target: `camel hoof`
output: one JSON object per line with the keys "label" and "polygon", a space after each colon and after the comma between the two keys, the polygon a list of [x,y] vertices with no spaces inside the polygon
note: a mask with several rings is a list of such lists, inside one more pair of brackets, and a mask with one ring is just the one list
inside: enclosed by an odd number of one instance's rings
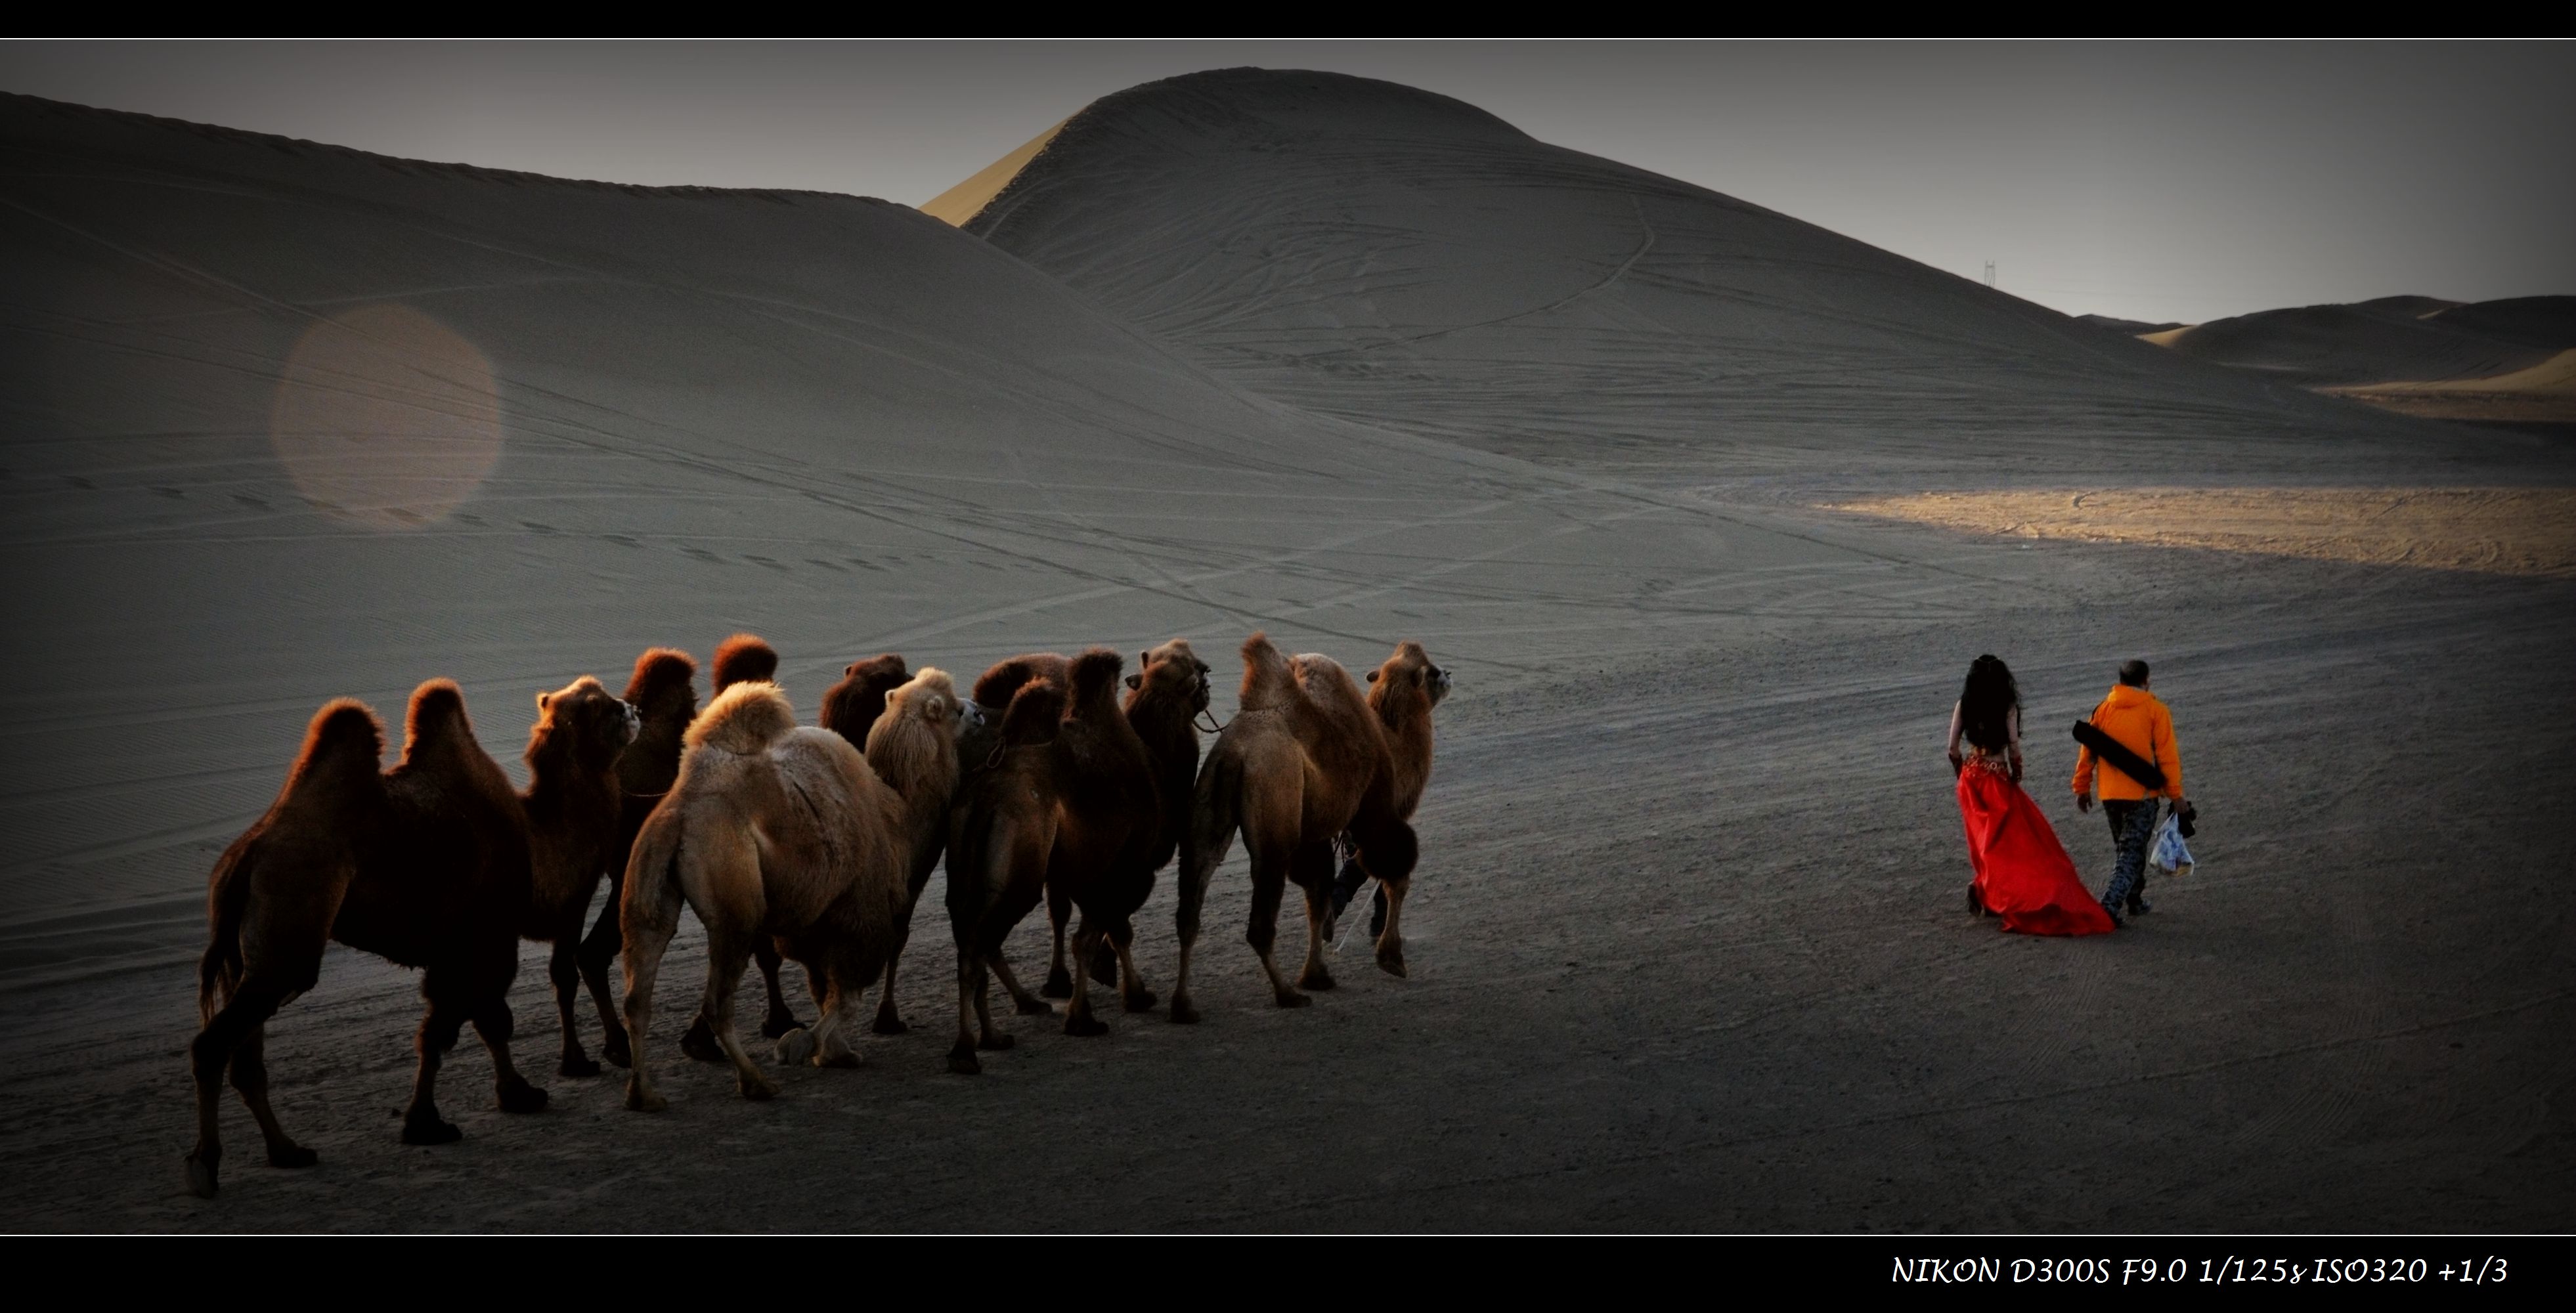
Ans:
{"label": "camel hoof", "polygon": [[1055,999],[1070,999],[1074,993],[1070,973],[1060,964],[1051,968],[1048,976],[1040,992],[1043,997]]}
{"label": "camel hoof", "polygon": [[601,1065],[584,1055],[567,1055],[560,1061],[558,1069],[559,1075],[568,1078],[585,1078],[598,1076],[602,1070]]}
{"label": "camel hoof", "polygon": [[1122,996],[1122,1004],[1125,1011],[1132,1013],[1148,1011],[1157,1004],[1159,996],[1149,990],[1141,990]]}
{"label": "camel hoof", "polygon": [[745,1079],[737,1084],[741,1096],[747,1100],[756,1102],[769,1100],[779,1095],[780,1089],[775,1083],[764,1078],[756,1080]]}
{"label": "camel hoof", "polygon": [[[1027,1016],[1052,1015],[1055,1009],[1040,998],[1016,998],[1014,1002],[1016,1012],[1020,1015]],[[1064,997],[1069,997],[1070,992],[1069,987],[1067,993]]]}
{"label": "camel hoof", "polygon": [[980,1063],[972,1048],[962,1046],[951,1050],[948,1056],[948,1069],[952,1074],[969,1075],[979,1075],[981,1071]]}
{"label": "camel hoof", "polygon": [[463,1138],[459,1128],[433,1116],[423,1120],[406,1122],[400,1137],[403,1144],[427,1146],[453,1143]]}
{"label": "camel hoof", "polygon": [[881,1012],[872,1023],[871,1028],[873,1033],[881,1035],[895,1035],[907,1033],[911,1028],[897,1016],[890,1012]]}
{"label": "camel hoof", "polygon": [[542,1111],[549,1102],[548,1092],[522,1080],[497,1088],[498,1104],[502,1111],[515,1114],[532,1114]]}
{"label": "camel hoof", "polygon": [[1173,1024],[1197,1024],[1201,1019],[1201,1015],[1185,995],[1176,995],[1171,1002],[1168,1017]]}
{"label": "camel hoof", "polygon": [[657,1093],[639,1089],[630,1083],[625,1102],[627,1110],[650,1113],[659,1113],[667,1110],[667,1100]]}
{"label": "camel hoof", "polygon": [[1327,970],[1319,966],[1310,966],[1302,972],[1298,982],[1300,988],[1315,991],[1328,991],[1336,988],[1336,982]]}
{"label": "camel hoof", "polygon": [[977,1047],[987,1050],[996,1051],[1009,1050],[1015,1046],[1015,1036],[1004,1033],[993,1033],[982,1036]]}
{"label": "camel hoof", "polygon": [[764,1037],[774,1039],[779,1038],[791,1031],[803,1027],[803,1023],[788,1012],[772,1012],[765,1020],[762,1027]]}
{"label": "camel hoof", "polygon": [[1284,1008],[1303,1008],[1312,1005],[1312,1000],[1309,996],[1293,991],[1279,993],[1276,1000],[1278,1006]]}
{"label": "camel hoof", "polygon": [[689,1057],[701,1062],[722,1063],[730,1061],[716,1040],[709,1024],[702,1017],[683,1037],[680,1043],[681,1050]]}
{"label": "camel hoof", "polygon": [[621,1068],[631,1067],[631,1056],[625,1036],[621,1033],[612,1033],[603,1039],[601,1058],[606,1062]]}
{"label": "camel hoof", "polygon": [[1096,1019],[1087,1017],[1068,1017],[1065,1027],[1064,1033],[1070,1036],[1083,1037],[1095,1037],[1105,1035],[1109,1032],[1109,1027]]}
{"label": "camel hoof", "polygon": [[1402,952],[1391,953],[1382,953],[1377,956],[1376,963],[1381,970],[1398,978],[1406,978],[1408,973]]}
{"label": "camel hoof", "polygon": [[217,1170],[215,1163],[191,1153],[184,1161],[189,1191],[198,1197],[211,1199],[218,1196]]}
{"label": "camel hoof", "polygon": [[776,1038],[775,1049],[776,1057],[781,1063],[791,1065],[803,1064],[814,1058],[818,1049],[818,1045],[811,1032],[802,1028],[798,1028]]}

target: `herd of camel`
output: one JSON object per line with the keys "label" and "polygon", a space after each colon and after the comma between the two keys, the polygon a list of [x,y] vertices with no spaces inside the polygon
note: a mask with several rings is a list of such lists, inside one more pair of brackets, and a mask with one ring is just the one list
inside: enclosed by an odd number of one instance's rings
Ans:
{"label": "herd of camel", "polygon": [[[341,698],[318,711],[275,803],[220,857],[209,882],[210,943],[200,964],[201,1029],[190,1047],[200,1132],[185,1169],[197,1195],[217,1193],[219,1088],[227,1072],[280,1168],[317,1161],[281,1129],[267,1097],[263,1025],[283,1003],[315,985],[329,940],[421,970],[425,1009],[402,1141],[430,1145],[460,1139],[433,1099],[440,1060],[470,1020],[492,1054],[501,1109],[534,1113],[547,1101],[511,1064],[509,991],[522,938],[549,943],[567,1078],[600,1073],[579,1039],[578,998],[586,982],[603,1026],[602,1057],[627,1068],[626,1107],[662,1110],[644,1058],[655,983],[684,903],[705,925],[710,969],[697,1020],[681,1045],[694,1058],[730,1062],[746,1099],[778,1092],[736,1036],[732,1003],[748,959],[761,964],[778,1060],[854,1066],[853,1009],[882,980],[875,1032],[902,1032],[892,986],[917,899],[944,856],[958,976],[953,1072],[979,1072],[978,1053],[1012,1046],[990,1017],[989,980],[997,976],[1022,1015],[1053,1011],[1011,974],[1002,941],[1044,897],[1056,940],[1044,995],[1067,999],[1065,1032],[1098,1036],[1089,985],[1116,983],[1128,1012],[1155,1005],[1133,957],[1134,919],[1164,865],[1179,856],[1178,955],[1169,1019],[1195,1023],[1188,978],[1207,882],[1240,831],[1249,853],[1253,894],[1248,937],[1281,1007],[1334,984],[1324,961],[1338,859],[1346,886],[1374,877],[1386,899],[1376,963],[1402,977],[1400,913],[1418,850],[1410,821],[1432,767],[1432,714],[1452,681],[1418,643],[1406,641],[1360,687],[1337,661],[1285,655],[1259,632],[1244,643],[1240,707],[1200,761],[1210,668],[1180,639],[1142,653],[1132,674],[1117,651],[1021,655],[993,666],[962,699],[948,674],[886,654],[852,664],[822,700],[820,726],[800,726],[776,682],[777,652],[751,634],[726,639],[711,663],[712,700],[698,709],[693,659],[671,648],[644,652],[621,699],[588,675],[538,699],[524,791],[480,748],[453,681],[425,682],[409,700],[401,762],[383,771],[384,728],[366,704]],[[1272,956],[1278,910],[1289,881],[1308,897],[1308,957],[1292,985]],[[804,966],[820,1018],[799,1024],[778,983],[786,959]],[[624,951],[623,1015],[609,993],[607,967]],[[582,921],[604,877],[609,905],[585,937]]]}

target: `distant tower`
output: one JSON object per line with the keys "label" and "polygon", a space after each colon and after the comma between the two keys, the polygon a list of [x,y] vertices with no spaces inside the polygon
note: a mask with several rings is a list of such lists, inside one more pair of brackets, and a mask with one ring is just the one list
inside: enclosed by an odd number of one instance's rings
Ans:
{"label": "distant tower", "polygon": [[1996,265],[1994,261],[1989,260],[1984,263],[1984,285],[1992,289],[1996,284]]}

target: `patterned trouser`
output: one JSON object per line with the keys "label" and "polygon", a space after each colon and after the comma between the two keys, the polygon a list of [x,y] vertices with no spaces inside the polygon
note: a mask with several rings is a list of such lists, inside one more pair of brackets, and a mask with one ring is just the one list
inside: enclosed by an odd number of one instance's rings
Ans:
{"label": "patterned trouser", "polygon": [[2117,916],[2124,915],[2126,906],[2144,900],[2147,862],[2159,815],[2156,798],[2133,801],[2104,800],[2102,804],[2115,842],[2115,860],[2112,880],[2101,899],[2103,906]]}

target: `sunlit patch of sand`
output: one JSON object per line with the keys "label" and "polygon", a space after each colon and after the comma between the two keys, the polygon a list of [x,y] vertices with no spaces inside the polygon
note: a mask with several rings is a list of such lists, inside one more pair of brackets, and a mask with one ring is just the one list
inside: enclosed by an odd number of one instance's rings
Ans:
{"label": "sunlit patch of sand", "polygon": [[1865,499],[1832,505],[1828,509],[1985,534],[2129,543],[2505,574],[2576,577],[2576,488],[2278,488],[2246,487],[1932,492]]}
{"label": "sunlit patch of sand", "polygon": [[406,306],[385,303],[347,311],[315,323],[293,349],[279,379],[271,413],[272,446],[299,491],[327,514],[375,529],[397,531],[425,528],[450,514],[479,487],[497,463],[502,444],[500,409],[493,371],[482,351],[429,316]]}
{"label": "sunlit patch of sand", "polygon": [[1070,119],[1058,123],[968,178],[919,207],[923,212],[961,228],[986,206],[1032,161],[1049,145]]}
{"label": "sunlit patch of sand", "polygon": [[2393,382],[2363,386],[2319,389],[2410,414],[2432,418],[2533,422],[2576,423],[2576,349],[2570,349],[2532,367],[2495,377],[2423,382]]}

